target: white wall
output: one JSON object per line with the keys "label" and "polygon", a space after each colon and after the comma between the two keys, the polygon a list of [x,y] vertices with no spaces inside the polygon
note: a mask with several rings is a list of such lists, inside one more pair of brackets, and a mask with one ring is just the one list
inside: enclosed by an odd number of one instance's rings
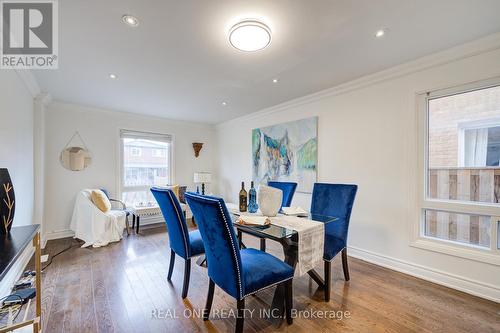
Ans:
{"label": "white wall", "polygon": [[[348,243],[351,254],[367,260],[488,298],[500,301],[500,267],[416,248],[410,246],[410,226],[419,218],[414,208],[417,185],[416,167],[417,163],[416,93],[456,85],[500,75],[500,38],[496,37],[494,43],[479,41],[364,78],[329,90],[218,125],[217,130],[219,188],[226,200],[236,202],[241,180],[251,180],[251,129],[313,116],[319,116],[318,143],[318,180],[322,182],[359,184],[359,189],[351,220]],[[299,195],[293,204],[310,208],[310,195]],[[468,54],[464,59],[457,59],[458,54]],[[481,48],[488,51],[479,54]]]}
{"label": "white wall", "polygon": [[34,195],[33,146],[33,124],[34,120],[33,105],[33,97],[18,74],[12,70],[2,70],[0,73],[0,167],[5,167],[9,169],[13,184],[16,198],[16,210],[13,225],[16,226],[32,224]]}
{"label": "white wall", "polygon": [[[33,135],[34,117],[33,96],[20,74],[12,70],[0,70],[0,167],[9,169],[15,193],[16,209],[13,226],[29,225],[33,223],[34,191],[33,146]],[[25,267],[33,252],[33,248],[28,247],[0,284],[0,295],[6,295]]]}
{"label": "white wall", "polygon": [[[47,239],[70,236],[69,228],[71,216],[76,195],[80,190],[87,188],[99,188],[104,187],[110,190],[112,194],[116,194],[118,186],[119,163],[118,159],[119,147],[119,129],[126,129],[170,134],[174,135],[174,182],[193,187],[193,172],[198,171],[204,171],[213,172],[213,159],[215,152],[215,131],[213,126],[186,122],[172,121],[165,119],[86,107],[77,105],[55,102],[50,104],[46,113],[45,162],[46,171],[45,188],[45,216]],[[74,172],[64,169],[59,162],[59,155],[75,131],[79,132],[92,154],[92,163],[88,169],[80,172]],[[195,159],[192,145],[193,141],[205,143],[199,157]]]}

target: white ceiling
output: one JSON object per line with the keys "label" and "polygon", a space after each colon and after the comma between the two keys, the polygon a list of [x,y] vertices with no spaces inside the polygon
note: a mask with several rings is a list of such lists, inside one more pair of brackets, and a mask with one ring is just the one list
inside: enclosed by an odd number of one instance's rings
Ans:
{"label": "white ceiling", "polygon": [[[440,50],[500,31],[500,0],[251,0],[247,1],[227,0],[59,0],[60,25],[59,70],[38,70],[35,74],[40,86],[57,100],[103,108],[198,122],[217,123],[237,117],[351,80]],[[269,47],[257,53],[242,53],[229,46],[226,35],[229,27],[238,18],[262,18],[273,30],[273,41]],[[140,18],[140,26],[132,29],[121,22],[121,16],[126,13]],[[380,28],[388,28],[386,36],[377,40],[373,34]],[[119,79],[111,80],[108,73],[115,73]],[[279,84],[272,83],[272,78],[280,78]]]}

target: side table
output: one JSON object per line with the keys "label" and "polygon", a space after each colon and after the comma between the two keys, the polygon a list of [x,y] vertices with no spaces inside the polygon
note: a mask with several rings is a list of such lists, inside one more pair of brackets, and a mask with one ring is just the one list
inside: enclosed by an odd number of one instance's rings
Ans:
{"label": "side table", "polygon": [[[147,216],[152,216],[163,215],[159,206],[155,205],[156,206],[135,206],[132,208],[130,210],[132,217],[132,228],[135,228],[137,234],[139,233],[140,223],[141,218]],[[192,214],[190,210],[188,204],[180,203],[181,208],[186,219],[191,217],[192,219]],[[194,217],[193,220],[194,223]]]}
{"label": "side table", "polygon": [[[140,221],[141,217],[150,216],[161,215],[161,211],[159,207],[160,206],[134,206],[132,209],[132,213],[133,221],[132,228],[136,228],[136,232],[138,235],[140,226]],[[135,226],[136,224],[137,222],[137,226]]]}

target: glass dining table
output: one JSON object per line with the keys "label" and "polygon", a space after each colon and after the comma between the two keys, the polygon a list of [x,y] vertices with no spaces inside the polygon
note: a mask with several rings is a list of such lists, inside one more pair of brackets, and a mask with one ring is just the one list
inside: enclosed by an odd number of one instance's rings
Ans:
{"label": "glass dining table", "polygon": [[[237,213],[231,212],[233,223],[236,229],[241,248],[245,248],[242,238],[243,233],[251,235],[261,239],[261,250],[265,250],[265,240],[269,239],[277,242],[282,245],[284,256],[284,261],[295,269],[298,258],[298,239],[299,235],[297,231],[275,224],[271,224],[264,226],[242,225],[237,222],[239,216]],[[279,315],[272,321],[278,322],[283,318],[285,289],[281,287],[277,287],[275,291],[271,308],[272,312]],[[303,218],[324,223],[334,223],[339,219],[336,217],[315,214],[309,214]],[[307,272],[310,277],[317,283],[319,287],[325,287],[325,282],[316,271],[313,269]]]}

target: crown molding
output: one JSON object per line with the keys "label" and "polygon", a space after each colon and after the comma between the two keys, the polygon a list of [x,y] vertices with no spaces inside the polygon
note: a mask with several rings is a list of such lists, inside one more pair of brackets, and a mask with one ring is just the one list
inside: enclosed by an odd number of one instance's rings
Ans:
{"label": "crown molding", "polygon": [[35,104],[38,105],[46,107],[47,106],[52,102],[52,97],[49,93],[43,92],[40,93],[34,97]]}
{"label": "crown molding", "polygon": [[33,98],[36,98],[41,92],[41,90],[34,76],[30,70],[22,69],[24,70],[18,69],[20,70],[15,70],[16,73],[21,80],[24,84],[29,93],[31,94]]}
{"label": "crown molding", "polygon": [[215,128],[221,128],[232,124],[236,122],[251,120],[282,111],[287,109],[320,100],[327,97],[338,95],[362,88],[385,81],[397,78],[438,66],[496,50],[500,48],[500,33],[495,33],[479,39],[457,46],[399,65],[371,74],[362,77],[324,90],[301,97],[233,119],[217,124]]}
{"label": "crown molding", "polygon": [[215,131],[215,125],[210,123],[189,121],[185,120],[174,119],[155,115],[142,114],[140,113],[126,111],[122,111],[118,109],[110,109],[104,108],[97,106],[93,106],[85,104],[78,104],[52,98],[50,102],[51,107],[65,107],[74,111],[79,112],[83,111],[92,112],[100,112],[115,116],[120,115],[137,118],[138,119],[145,119],[169,122],[173,125],[175,124],[179,124],[188,126],[192,126],[194,128],[198,128],[209,129]]}

